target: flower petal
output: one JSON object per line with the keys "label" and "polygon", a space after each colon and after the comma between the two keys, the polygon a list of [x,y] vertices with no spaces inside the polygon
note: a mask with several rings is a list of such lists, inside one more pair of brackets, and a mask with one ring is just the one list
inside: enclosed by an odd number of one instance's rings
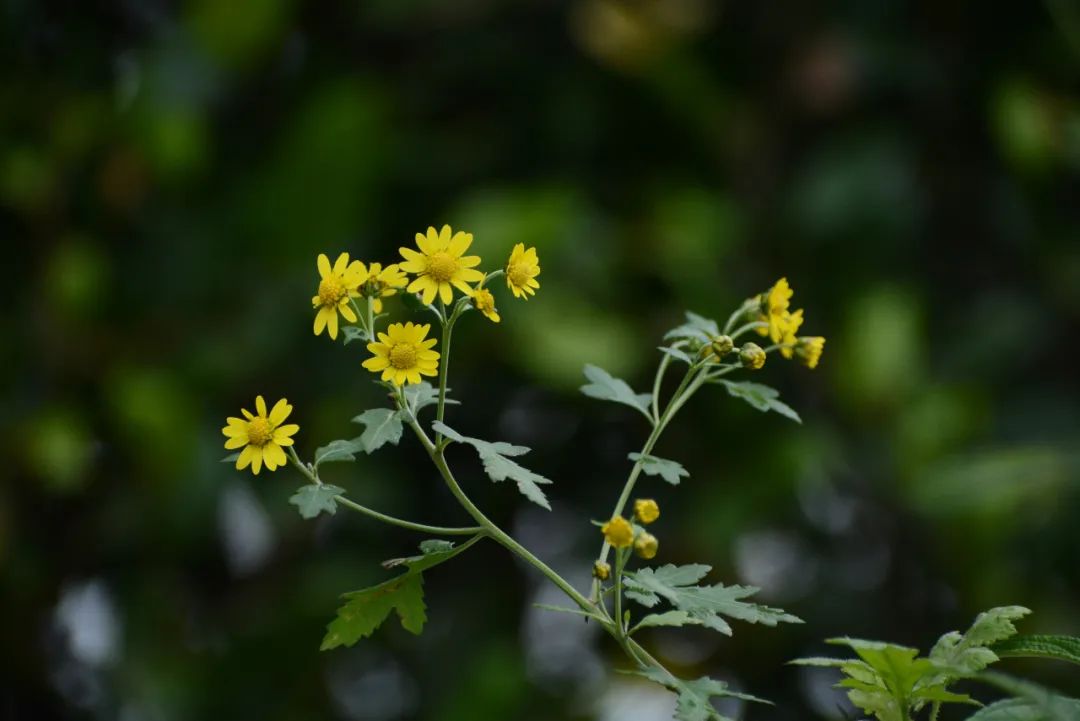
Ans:
{"label": "flower petal", "polygon": [[317,260],[317,266],[321,277],[325,279],[331,275],[332,271],[328,257],[324,254],[320,253]]}
{"label": "flower petal", "polygon": [[235,466],[237,470],[242,470],[252,462],[255,449],[255,447],[249,445],[240,453]]}
{"label": "flower petal", "polygon": [[338,276],[340,276],[344,274],[348,267],[349,261],[349,254],[346,252],[342,252],[338,257],[333,266],[333,273]]}
{"label": "flower petal", "polygon": [[274,426],[278,426],[283,423],[292,411],[292,407],[285,398],[281,398],[274,406],[270,412],[269,417],[270,423]]}
{"label": "flower petal", "polygon": [[242,436],[236,436],[228,438],[223,447],[228,450],[234,450],[247,445],[249,440],[246,433]]}
{"label": "flower petal", "polygon": [[255,403],[258,417],[262,418],[266,418],[267,414],[267,407],[264,399],[261,395],[257,395]]}
{"label": "flower petal", "polygon": [[330,338],[336,340],[338,329],[338,316],[336,311],[333,308],[329,309],[329,314],[327,318],[327,327]]}
{"label": "flower petal", "polygon": [[461,257],[473,242],[473,234],[457,231],[449,242],[446,249],[449,254],[454,257]]}

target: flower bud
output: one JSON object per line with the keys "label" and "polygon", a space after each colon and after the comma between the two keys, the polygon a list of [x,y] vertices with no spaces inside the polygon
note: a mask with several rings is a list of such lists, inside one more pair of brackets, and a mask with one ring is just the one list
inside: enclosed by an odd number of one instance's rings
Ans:
{"label": "flower bud", "polygon": [[634,542],[634,549],[638,556],[647,560],[655,557],[658,550],[658,541],[656,537],[647,532],[643,532],[638,535]]}
{"label": "flower bud", "polygon": [[709,346],[709,351],[717,360],[721,360],[734,349],[734,343],[730,336],[724,335],[720,335],[713,338]]}
{"label": "flower bud", "polygon": [[740,361],[745,368],[757,370],[764,366],[766,358],[766,353],[761,347],[754,343],[750,342],[744,344],[741,349],[739,355]]}
{"label": "flower bud", "polygon": [[594,578],[603,581],[609,579],[611,572],[611,568],[609,564],[601,561],[596,561],[594,564],[592,574]]}
{"label": "flower bud", "polygon": [[621,516],[616,516],[606,523],[602,525],[601,530],[606,540],[612,547],[619,548],[625,548],[631,546],[633,542],[633,528],[627,520]]}
{"label": "flower bud", "polygon": [[649,524],[655,521],[660,515],[658,505],[653,499],[636,499],[634,506],[634,510],[635,518],[643,524]]}
{"label": "flower bud", "polygon": [[825,337],[800,337],[794,349],[795,354],[807,367],[812,369],[816,367],[822,354],[825,341]]}

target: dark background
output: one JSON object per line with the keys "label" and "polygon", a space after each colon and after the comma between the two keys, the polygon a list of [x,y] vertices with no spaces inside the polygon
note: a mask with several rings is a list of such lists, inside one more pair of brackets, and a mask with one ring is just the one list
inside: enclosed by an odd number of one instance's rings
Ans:
{"label": "dark background", "polygon": [[[758,375],[802,413],[804,425],[757,412],[715,389],[692,401],[656,451],[683,462],[692,475],[677,490],[649,477],[639,487],[662,503],[660,562],[711,562],[716,581],[752,583],[807,624],[776,629],[737,624],[733,640],[702,631],[655,633],[646,644],[683,675],[710,673],[778,703],[749,710],[754,719],[839,718],[832,675],[783,665],[840,633],[928,646],[990,605],[1023,604],[1036,611],[1021,630],[1080,634],[1080,461],[1078,171],[1080,167],[1080,11],[1073,2],[816,2],[389,0],[358,2],[5,2],[0,4],[0,226],[6,257],[0,314],[5,464],[0,495],[0,719],[462,719],[665,719],[671,698],[613,673],[619,650],[574,619],[532,610],[533,601],[560,602],[537,578],[489,542],[426,576],[430,623],[418,639],[393,622],[353,649],[320,654],[317,646],[340,593],[385,579],[379,560],[410,553],[419,539],[346,513],[306,523],[286,501],[302,479],[290,469],[254,478],[224,465],[220,426],[258,393],[292,401],[301,452],[359,431],[348,419],[381,401],[359,347],[311,335],[317,252],[391,262],[419,229],[447,222],[472,232],[487,269],[497,268],[517,241],[538,247],[543,269],[539,294],[526,304],[500,292],[501,326],[468,315],[456,337],[451,387],[464,404],[447,418],[464,433],[533,446],[529,466],[555,480],[550,515],[484,478],[465,452],[451,454],[467,489],[493,517],[584,588],[599,534],[587,521],[607,515],[646,429],[632,411],[577,394],[586,361],[647,386],[660,336],[688,308],[716,318],[786,274],[808,319],[804,331],[829,337],[817,371],[774,360]],[[325,472],[360,502],[433,524],[466,522],[412,441]],[[1012,662],[1003,667],[1080,695],[1077,674],[1048,662]]]}

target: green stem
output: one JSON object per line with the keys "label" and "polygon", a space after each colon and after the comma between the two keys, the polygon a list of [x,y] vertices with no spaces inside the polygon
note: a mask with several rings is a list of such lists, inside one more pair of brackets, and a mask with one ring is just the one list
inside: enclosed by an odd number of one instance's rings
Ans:
{"label": "green stem", "polygon": [[[485,533],[485,529],[478,527],[448,527],[436,526],[409,521],[385,514],[357,503],[341,495],[335,495],[334,500],[340,504],[362,514],[388,524],[431,535],[477,535]],[[290,459],[295,467],[313,484],[321,486],[323,484],[317,473],[301,461],[293,447],[289,447]]]}
{"label": "green stem", "polygon": [[932,706],[929,718],[929,721],[937,721],[941,706],[941,701],[935,701]]}
{"label": "green stem", "polygon": [[659,422],[659,397],[663,378],[670,363],[671,357],[665,353],[662,356],[658,366],[653,385],[653,396],[651,405],[653,424],[655,427]]}
{"label": "green stem", "polygon": [[615,555],[614,602],[615,611],[614,618],[615,626],[617,633],[616,638],[621,642],[626,636],[626,625],[624,621],[622,607],[622,576],[625,564],[626,556],[622,550],[617,549]]}

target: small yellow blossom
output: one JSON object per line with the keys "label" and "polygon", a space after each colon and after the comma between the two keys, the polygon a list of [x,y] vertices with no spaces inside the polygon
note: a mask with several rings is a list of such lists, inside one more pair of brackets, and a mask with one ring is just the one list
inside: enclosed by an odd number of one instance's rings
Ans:
{"label": "small yellow blossom", "polygon": [[782,336],[779,342],[782,344],[780,351],[783,356],[788,359],[793,358],[794,347],[798,340],[797,333],[803,322],[803,310],[799,309],[792,313],[785,313],[783,321]]}
{"label": "small yellow blossom", "polygon": [[371,300],[373,311],[377,314],[382,312],[383,308],[382,298],[389,297],[395,295],[399,289],[404,288],[408,283],[408,278],[400,268],[398,264],[391,264],[383,268],[380,263],[373,262],[366,269],[365,278],[359,289],[361,294]]}
{"label": "small yellow blossom", "polygon": [[436,339],[425,339],[430,329],[430,324],[419,325],[409,322],[404,324],[396,323],[389,326],[386,333],[378,333],[378,342],[368,343],[367,349],[375,355],[363,362],[363,367],[373,372],[382,372],[382,381],[391,381],[398,386],[421,383],[421,375],[436,376],[440,354],[431,348],[437,343]]}
{"label": "small yellow blossom", "polygon": [[313,308],[318,309],[314,322],[314,333],[319,336],[325,327],[331,339],[336,339],[338,328],[338,312],[349,322],[356,322],[357,318],[350,305],[350,299],[359,296],[358,287],[366,278],[367,273],[362,263],[358,261],[349,262],[349,253],[341,253],[332,267],[327,256],[323,253],[318,256],[317,265],[320,276],[318,292],[312,299]]}
{"label": "small yellow blossom", "polygon": [[634,514],[636,519],[643,524],[651,524],[659,518],[660,513],[658,505],[655,500],[649,499],[636,499],[634,506]]}
{"label": "small yellow blossom", "polygon": [[754,343],[748,342],[743,345],[740,351],[739,357],[743,367],[756,370],[764,366],[766,358],[766,353],[761,347]]}
{"label": "small yellow blossom", "polygon": [[611,568],[608,563],[601,561],[595,561],[592,574],[594,578],[603,581],[609,579],[611,572]]}
{"label": "small yellow blossom", "polygon": [[811,369],[815,368],[818,364],[823,351],[823,347],[826,339],[823,337],[800,337],[793,351],[807,367]]}
{"label": "small yellow blossom", "polygon": [[657,555],[658,549],[658,541],[656,537],[647,532],[643,532],[634,540],[634,549],[638,556],[644,559],[652,559]]}
{"label": "small yellow blossom", "polygon": [[606,541],[612,546],[616,548],[625,548],[631,546],[633,542],[633,528],[629,522],[621,516],[616,516],[602,526],[601,529]]}
{"label": "small yellow blossom", "polygon": [[423,303],[432,304],[437,294],[444,304],[452,303],[454,286],[467,295],[470,291],[469,283],[482,280],[485,275],[474,267],[481,263],[480,256],[463,256],[473,241],[472,234],[459,231],[454,233],[449,225],[444,225],[440,232],[429,226],[426,234],[416,233],[416,241],[419,251],[403,247],[398,250],[406,261],[399,265],[403,271],[418,275],[408,286],[409,293],[422,293]]}
{"label": "small yellow blossom", "polygon": [[488,289],[482,288],[476,288],[468,293],[472,298],[473,306],[492,322],[499,323],[501,319],[495,307],[494,297]]}
{"label": "small yellow blossom", "polygon": [[535,279],[541,272],[535,247],[526,250],[523,243],[518,243],[514,247],[506,266],[505,271],[507,285],[516,298],[523,298],[527,300],[529,295],[535,295],[535,290],[541,286]]}
{"label": "small yellow blossom", "polygon": [[268,413],[264,399],[261,395],[256,397],[256,415],[242,408],[244,418],[230,417],[222,431],[227,438],[224,447],[229,450],[243,448],[236,462],[236,469],[241,470],[250,464],[253,474],[258,475],[264,463],[269,472],[288,463],[282,446],[293,446],[294,441],[292,437],[300,428],[295,424],[282,425],[293,409],[284,398],[279,400]]}
{"label": "small yellow blossom", "polygon": [[790,287],[786,278],[780,278],[769,291],[760,295],[759,300],[760,309],[758,319],[768,325],[756,329],[759,335],[770,337],[774,343],[780,342],[783,337],[788,326],[788,310],[793,291]]}

